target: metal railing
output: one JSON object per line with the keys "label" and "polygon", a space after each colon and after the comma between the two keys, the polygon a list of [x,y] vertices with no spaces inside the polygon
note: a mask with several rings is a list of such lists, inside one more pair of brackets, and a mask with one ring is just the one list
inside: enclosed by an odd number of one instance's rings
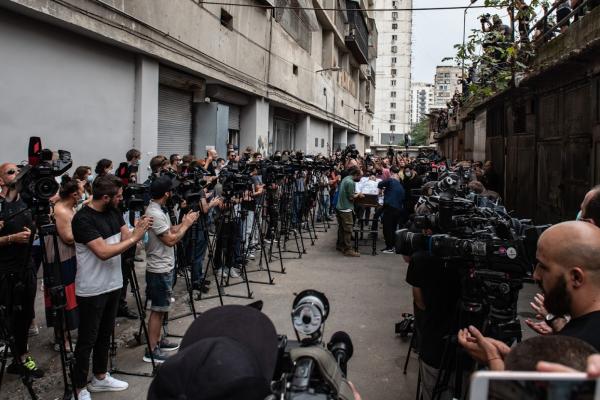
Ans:
{"label": "metal railing", "polygon": [[[550,28],[548,19],[551,17],[553,12],[557,11],[560,4],[559,3],[555,4],[545,12],[542,18],[536,22],[532,28],[527,33],[529,38],[537,29],[542,29],[542,35],[534,39],[534,43],[545,42],[552,39],[555,32],[561,28],[570,24],[570,20],[572,17],[577,15],[588,6],[588,4],[592,6],[592,9],[597,6],[597,0],[584,0],[566,16],[551,27]],[[585,18],[585,15],[581,15],[580,19]]]}

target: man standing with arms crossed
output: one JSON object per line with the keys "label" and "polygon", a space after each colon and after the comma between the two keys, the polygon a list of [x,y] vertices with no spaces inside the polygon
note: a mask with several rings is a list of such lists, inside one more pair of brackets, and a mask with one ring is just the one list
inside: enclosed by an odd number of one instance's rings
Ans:
{"label": "man standing with arms crossed", "polygon": [[[111,175],[96,178],[93,184],[93,197],[91,202],[76,213],[71,224],[76,247],[77,271],[75,288],[80,312],[80,321],[77,344],[74,352],[75,360],[74,383],[80,400],[91,400],[90,392],[113,391],[121,391],[128,388],[128,384],[114,378],[107,372],[110,338],[113,331],[123,281],[121,270],[121,254],[130,248],[135,246],[152,224],[151,218],[143,218],[137,222],[133,232],[129,230],[118,207],[123,198],[123,189],[121,179]],[[86,386],[88,378],[90,354],[93,350],[93,376],[90,384]]]}

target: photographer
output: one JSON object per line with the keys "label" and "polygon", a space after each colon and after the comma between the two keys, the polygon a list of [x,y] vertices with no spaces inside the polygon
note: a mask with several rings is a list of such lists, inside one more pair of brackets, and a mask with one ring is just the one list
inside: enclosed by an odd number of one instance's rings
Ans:
{"label": "photographer", "polygon": [[[152,358],[159,364],[167,360],[163,352],[176,350],[179,346],[160,338],[164,317],[170,308],[173,283],[173,270],[175,266],[175,254],[174,247],[184,236],[190,227],[195,223],[199,216],[199,212],[190,212],[183,217],[181,224],[172,227],[169,215],[164,210],[174,188],[173,180],[167,176],[161,176],[153,181],[150,188],[152,198],[144,216],[153,221],[146,246],[147,265],[146,276],[146,292],[147,298],[151,303],[151,311],[148,322],[149,345],[153,350]],[[143,359],[146,363],[152,361],[147,348]]]}
{"label": "photographer", "polygon": [[361,170],[357,167],[352,167],[347,171],[348,175],[341,181],[336,207],[336,211],[338,222],[338,232],[336,249],[342,252],[345,256],[354,257],[359,257],[360,253],[357,252],[352,248],[351,237],[352,239],[354,199],[364,197],[363,193],[355,193],[355,188],[356,182],[360,181],[362,174]]}
{"label": "photographer", "polygon": [[[600,350],[600,311],[600,268],[598,264],[598,243],[600,243],[600,228],[588,223],[577,221],[559,223],[547,229],[540,237],[537,248],[537,264],[533,277],[544,292],[544,307],[554,316],[571,315],[571,320],[556,334],[578,338],[592,345],[596,350]],[[479,334],[475,327],[459,331],[459,342],[471,356],[480,363],[486,365],[493,361],[504,360],[509,351],[497,341]],[[552,329],[545,334],[553,334]],[[548,321],[550,327],[553,321]]]}
{"label": "photographer", "polygon": [[405,192],[399,176],[400,169],[394,165],[391,169],[391,178],[383,181],[378,184],[378,188],[384,191],[383,222],[383,230],[386,246],[381,253],[390,254],[394,254],[395,238],[395,233],[398,226],[404,224],[404,210]]}
{"label": "photographer", "polygon": [[183,160],[180,154],[171,154],[169,158],[169,162],[170,164],[169,168],[172,172],[176,173],[180,173],[182,162],[183,164]]}
{"label": "photographer", "polygon": [[11,374],[28,375],[35,378],[41,378],[44,374],[42,370],[38,368],[35,361],[28,353],[28,331],[34,316],[34,306],[36,291],[36,273],[31,258],[30,249],[33,239],[32,234],[35,230],[32,214],[28,207],[19,194],[11,185],[15,180],[19,170],[16,164],[10,163],[0,164],[0,186],[1,190],[0,207],[0,306],[6,307],[6,314],[9,331],[14,338],[14,348],[10,349],[13,354],[13,362],[8,366],[6,371]]}
{"label": "photographer", "polygon": [[[415,325],[417,331],[420,367],[422,382],[422,392],[424,400],[431,399],[441,365],[445,343],[445,337],[455,331],[457,304],[460,297],[460,280],[455,265],[427,252],[416,252],[411,256],[406,275],[406,282],[412,286],[414,308],[415,312]],[[417,215],[427,215],[432,212],[423,206],[418,208]],[[432,234],[432,230],[423,230],[424,234]],[[455,382],[452,377],[449,382]],[[453,388],[448,388],[450,393]]]}
{"label": "photographer", "polygon": [[97,177],[93,185],[93,200],[74,215],[72,229],[76,247],[77,266],[76,285],[76,292],[80,313],[80,320],[78,340],[75,350],[75,373],[73,378],[80,400],[90,400],[90,394],[85,387],[88,379],[90,353],[93,349],[93,376],[88,388],[90,392],[109,391],[127,390],[128,384],[112,377],[107,372],[108,354],[111,335],[113,331],[121,289],[123,285],[121,267],[121,254],[142,239],[146,231],[151,227],[152,221],[147,218],[140,219],[133,230],[129,231],[118,208],[123,198],[123,189],[121,180],[113,176]]}
{"label": "photographer", "polygon": [[[181,350],[163,364],[151,384],[147,396],[148,400],[184,399],[205,400],[225,399],[230,400],[263,400],[271,395],[273,380],[278,362],[278,338],[273,324],[265,314],[253,308],[239,305],[227,305],[209,310],[198,317],[187,330],[181,343]],[[360,395],[349,381],[348,399],[361,400]]]}

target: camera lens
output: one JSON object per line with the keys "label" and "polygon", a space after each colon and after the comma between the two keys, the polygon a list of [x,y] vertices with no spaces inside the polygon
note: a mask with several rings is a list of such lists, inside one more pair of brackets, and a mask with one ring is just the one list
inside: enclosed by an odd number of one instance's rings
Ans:
{"label": "camera lens", "polygon": [[33,192],[37,198],[47,200],[54,196],[59,190],[59,185],[53,177],[44,177],[34,182]]}

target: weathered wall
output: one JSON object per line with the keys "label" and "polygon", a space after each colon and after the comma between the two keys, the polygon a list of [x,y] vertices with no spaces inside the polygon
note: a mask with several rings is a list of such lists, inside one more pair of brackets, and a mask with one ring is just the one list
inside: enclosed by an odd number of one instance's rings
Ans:
{"label": "weathered wall", "polygon": [[0,147],[0,160],[19,162],[27,158],[28,136],[41,136],[44,147],[55,150],[59,148],[71,151],[74,165],[91,164],[102,158],[112,159],[115,166],[125,158],[125,152],[134,145],[135,58],[129,53],[73,35],[54,27],[36,22],[5,10],[0,10],[0,94],[0,137],[10,140]]}

